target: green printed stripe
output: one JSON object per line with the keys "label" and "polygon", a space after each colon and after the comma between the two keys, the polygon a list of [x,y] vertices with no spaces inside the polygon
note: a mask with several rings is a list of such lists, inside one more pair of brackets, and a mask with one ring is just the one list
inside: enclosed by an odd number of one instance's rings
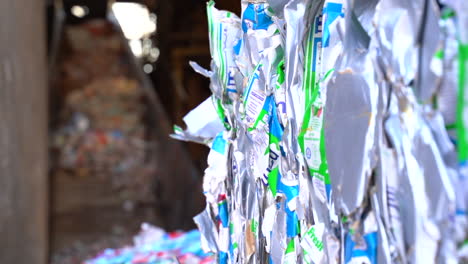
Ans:
{"label": "green printed stripe", "polygon": [[458,92],[457,112],[456,114],[458,146],[459,157],[459,161],[464,161],[468,160],[468,145],[466,132],[467,128],[464,119],[465,112],[468,111],[468,105],[465,101],[466,74],[466,64],[468,60],[468,44],[459,43],[459,69],[458,76],[459,80],[458,87],[459,85]]}
{"label": "green printed stripe", "polygon": [[[304,85],[303,89],[308,90],[313,84],[314,80],[313,79],[314,75],[312,71],[311,70],[313,65],[312,64],[314,54],[313,53],[314,38],[313,37],[314,34],[312,30],[311,30],[309,34],[308,40],[307,43],[306,50],[305,79]],[[306,102],[308,101],[307,97],[310,94],[306,93]]]}
{"label": "green printed stripe", "polygon": [[[324,176],[324,183],[327,184],[331,184],[331,181],[330,176],[328,172],[328,163],[326,155],[325,136],[323,124],[322,122],[320,141],[320,153],[322,162],[320,165],[319,169],[319,173]],[[321,114],[324,115],[324,113]]]}
{"label": "green printed stripe", "polygon": [[438,59],[443,59],[444,57],[444,50],[442,49],[440,49],[435,52],[434,57]]}
{"label": "green printed stripe", "polygon": [[177,125],[173,125],[173,130],[176,132],[183,132],[183,130],[179,127]]}
{"label": "green printed stripe", "polygon": [[455,14],[454,10],[453,10],[449,8],[445,8],[442,13],[441,16],[441,18],[445,20],[447,19],[455,16]]}
{"label": "green printed stripe", "polygon": [[212,53],[214,48],[213,43],[214,37],[214,33],[213,28],[214,30],[213,19],[212,8],[214,5],[215,4],[213,0],[212,0],[207,3],[207,9],[208,23],[210,39],[210,46]]}
{"label": "green printed stripe", "polygon": [[217,30],[218,34],[218,39],[217,37],[218,44],[217,42],[218,48],[218,54],[220,62],[220,77],[223,82],[223,84],[226,84],[227,82],[226,77],[226,73],[224,57],[224,52],[222,48],[222,24],[219,24],[219,30]]}
{"label": "green printed stripe", "polygon": [[225,111],[223,107],[220,99],[215,99],[216,101],[216,107],[218,115],[218,116],[221,120],[221,121],[226,129],[229,130],[231,129],[231,127],[227,121],[226,123],[226,118]]}
{"label": "green printed stripe", "polygon": [[287,247],[285,254],[286,252],[286,254],[295,252],[295,244],[294,239],[291,239],[288,244]]}
{"label": "green printed stripe", "polygon": [[448,130],[452,130],[457,128],[457,124],[455,123],[451,123],[453,124],[448,124],[444,127]]}
{"label": "green printed stripe", "polygon": [[277,73],[278,75],[276,88],[279,89],[284,82],[285,80],[284,63],[286,62],[283,60],[285,59],[281,60],[277,67]]}
{"label": "green printed stripe", "polygon": [[260,122],[261,121],[262,121],[265,116],[269,114],[268,113],[265,109],[262,109],[259,115],[255,121],[252,127],[247,129],[249,130],[247,131],[252,131],[256,129]]}
{"label": "green printed stripe", "polygon": [[309,33],[309,34],[306,46],[306,52],[305,74],[304,72],[305,79],[304,83],[303,90],[305,90],[305,110],[302,124],[300,133],[298,137],[299,144],[301,149],[304,154],[305,152],[304,139],[304,135],[306,134],[311,116],[311,110],[313,99],[314,101],[313,95],[315,83],[315,73],[316,72],[312,71],[315,53],[314,55],[314,35],[313,28],[315,28],[315,22],[313,25]]}
{"label": "green printed stripe", "polygon": [[332,69],[328,70],[325,74],[321,81],[325,81],[335,70],[333,67]]}
{"label": "green printed stripe", "polygon": [[247,89],[245,89],[244,94],[243,103],[246,107],[247,99],[251,91],[253,84],[255,74],[258,70],[259,68],[263,66],[261,63],[258,63],[251,74],[250,75],[247,85]]}
{"label": "green printed stripe", "polygon": [[[210,45],[211,51],[213,58],[216,58],[219,69],[218,68],[218,73],[224,85],[227,83],[226,74],[224,54],[222,47],[222,24],[214,20],[215,7],[214,9],[215,2],[212,0],[207,3],[208,24],[209,28],[210,40]],[[231,15],[228,13],[228,17]]]}

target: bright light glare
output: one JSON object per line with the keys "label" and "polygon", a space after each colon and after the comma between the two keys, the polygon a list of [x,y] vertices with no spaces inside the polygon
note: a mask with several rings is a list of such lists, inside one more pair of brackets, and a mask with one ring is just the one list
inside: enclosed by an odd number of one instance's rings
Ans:
{"label": "bright light glare", "polygon": [[153,70],[153,66],[150,64],[145,64],[143,67],[144,72],[148,74],[152,72]]}
{"label": "bright light glare", "polygon": [[142,45],[140,40],[138,39],[131,39],[133,40],[129,40],[129,44],[133,54],[137,57],[141,57],[143,53]]}
{"label": "bright light glare", "polygon": [[87,8],[89,7],[76,5],[71,7],[71,13],[75,16],[79,18],[83,18],[85,16],[89,13],[89,9]]}
{"label": "bright light glare", "polygon": [[150,54],[149,59],[150,61],[154,62],[158,59],[160,54],[160,50],[157,48],[153,48],[150,50]]}
{"label": "bright light glare", "polygon": [[125,36],[127,39],[132,40],[140,39],[146,35],[150,34],[156,31],[156,24],[153,16],[151,16],[147,8],[143,5],[135,3],[115,3],[111,6],[116,18],[121,26]]}

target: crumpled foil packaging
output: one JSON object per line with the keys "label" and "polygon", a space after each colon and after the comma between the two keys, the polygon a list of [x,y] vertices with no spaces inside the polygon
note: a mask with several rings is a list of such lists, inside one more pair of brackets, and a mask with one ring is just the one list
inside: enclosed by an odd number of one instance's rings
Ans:
{"label": "crumpled foil packaging", "polygon": [[468,260],[467,226],[468,95],[468,86],[465,76],[468,57],[468,6],[461,1],[407,0],[275,0],[265,1],[243,0],[240,18],[231,12],[217,10],[211,0],[207,5],[212,66],[210,71],[191,61],[194,70],[211,79],[212,96],[184,119],[188,129],[176,128],[173,137],[205,144],[211,148],[203,185],[207,201],[206,210],[194,219],[202,234],[202,245],[205,250],[216,253],[219,263],[458,263]]}

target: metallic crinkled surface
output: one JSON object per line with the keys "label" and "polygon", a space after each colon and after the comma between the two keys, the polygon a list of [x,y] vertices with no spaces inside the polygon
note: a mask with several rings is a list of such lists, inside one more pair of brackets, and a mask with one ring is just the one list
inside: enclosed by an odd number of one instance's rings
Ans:
{"label": "metallic crinkled surface", "polygon": [[453,263],[467,261],[467,198],[466,161],[461,160],[459,139],[466,122],[460,116],[467,107],[463,97],[465,86],[459,60],[464,59],[463,44],[468,42],[467,32],[468,9],[462,0],[444,1],[448,6],[440,6],[433,0],[347,0],[271,0],[267,1],[242,1],[242,14],[239,18],[215,9],[213,0],[208,3],[208,17],[212,58],[211,71],[192,63],[194,70],[211,79],[212,101],[215,109],[223,126],[223,132],[215,130],[210,116],[199,115],[200,123],[192,123],[185,132],[176,127],[176,138],[207,144],[211,149],[203,184],[207,202],[206,210],[194,219],[201,231],[203,249],[216,253],[218,263]]}

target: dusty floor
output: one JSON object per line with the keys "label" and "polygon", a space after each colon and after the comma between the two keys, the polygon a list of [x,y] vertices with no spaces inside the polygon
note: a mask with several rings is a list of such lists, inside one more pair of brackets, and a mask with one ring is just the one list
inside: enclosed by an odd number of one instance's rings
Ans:
{"label": "dusty floor", "polygon": [[150,223],[154,225],[159,225],[152,206],[140,206],[131,211],[127,211],[122,207],[93,208],[85,209],[76,212],[56,216],[55,221],[52,225],[51,264],[79,264],[107,248],[116,248],[131,244],[133,236],[137,234],[140,228],[141,223],[146,222]]}

